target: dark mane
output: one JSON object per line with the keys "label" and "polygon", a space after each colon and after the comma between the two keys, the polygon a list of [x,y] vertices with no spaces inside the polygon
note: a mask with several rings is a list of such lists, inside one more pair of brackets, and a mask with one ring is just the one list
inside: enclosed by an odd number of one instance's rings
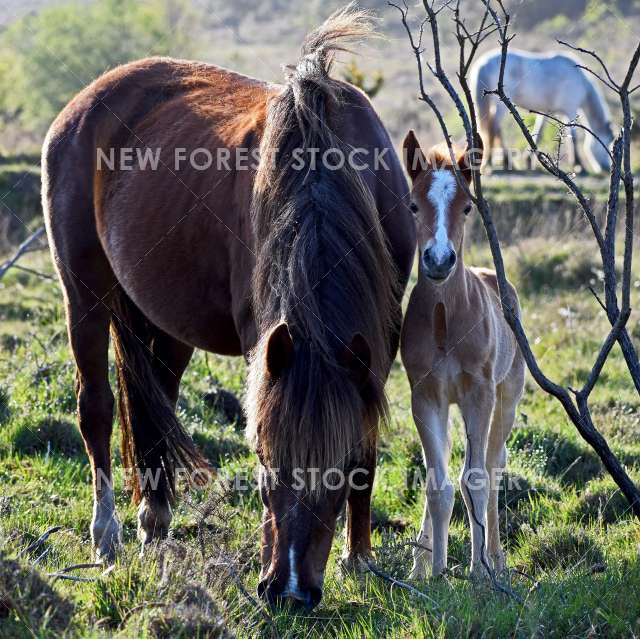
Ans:
{"label": "dark mane", "polygon": [[[330,114],[350,107],[345,100],[352,88],[329,77],[332,55],[349,41],[370,32],[370,18],[365,12],[349,7],[334,14],[306,40],[299,63],[291,69],[284,90],[270,104],[253,195],[253,218],[257,255],[254,284],[254,305],[260,338],[251,360],[247,406],[252,439],[257,446],[259,430],[262,462],[273,468],[343,468],[374,439],[377,423],[387,410],[382,381],[389,363],[390,329],[397,320],[394,309],[395,270],[387,248],[373,196],[358,173],[347,166],[334,172],[317,164],[315,170],[295,170],[291,165],[293,149],[321,149],[346,148],[334,134]],[[266,338],[272,326],[286,320],[295,346],[294,362],[277,382],[268,381],[264,371]],[[364,336],[373,354],[366,389],[358,388],[339,359],[357,332]]]}

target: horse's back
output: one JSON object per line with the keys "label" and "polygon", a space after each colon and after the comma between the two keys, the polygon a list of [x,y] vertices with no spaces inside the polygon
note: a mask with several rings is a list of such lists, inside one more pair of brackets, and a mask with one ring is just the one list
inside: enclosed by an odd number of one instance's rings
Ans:
{"label": "horse's back", "polygon": [[[584,77],[577,65],[580,61],[567,53],[555,51],[543,53],[513,49],[508,52],[505,67],[504,83],[507,95],[519,106],[536,110],[566,112],[571,116],[584,99]],[[501,49],[495,49],[487,52],[474,63],[471,73],[473,83],[480,83],[483,89],[496,89],[501,63]]]}
{"label": "horse's back", "polygon": [[[237,255],[250,249],[247,227],[250,186],[249,170],[230,177],[231,171],[214,166],[209,170],[191,170],[188,155],[199,148],[215,154],[217,148],[254,144],[268,98],[278,88],[212,65],[153,57],[116,68],[80,92],[63,110],[50,129],[43,150],[43,201],[52,250],[62,276],[62,267],[105,273],[97,294],[102,295],[114,278],[153,323],[180,340],[219,352],[240,352],[233,322],[233,304],[230,289],[234,269],[243,269],[252,256]],[[193,318],[188,300],[196,296],[207,310]],[[210,325],[219,325],[215,344],[197,338],[200,333],[211,335]],[[149,152],[159,159],[143,167],[137,152]],[[178,151],[185,150],[178,168]],[[202,163],[204,150],[194,160]]]}

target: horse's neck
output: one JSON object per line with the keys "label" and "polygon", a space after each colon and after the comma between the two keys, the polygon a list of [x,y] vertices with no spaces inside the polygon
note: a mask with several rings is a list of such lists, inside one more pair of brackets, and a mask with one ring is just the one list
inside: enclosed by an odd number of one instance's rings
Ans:
{"label": "horse's neck", "polygon": [[469,304],[469,278],[471,274],[465,267],[461,259],[460,259],[455,271],[443,285],[436,285],[420,273],[417,286],[421,289],[421,297],[426,315],[433,318],[436,311],[440,312],[438,306],[445,311],[447,321],[451,322],[455,314],[465,312]]}

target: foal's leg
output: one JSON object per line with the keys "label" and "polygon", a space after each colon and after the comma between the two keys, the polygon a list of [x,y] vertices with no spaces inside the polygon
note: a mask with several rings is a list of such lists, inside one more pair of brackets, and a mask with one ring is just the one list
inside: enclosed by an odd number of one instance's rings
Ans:
{"label": "foal's leg", "polygon": [[474,385],[459,404],[466,430],[466,448],[465,461],[461,476],[461,488],[471,525],[472,547],[472,558],[471,573],[478,575],[486,574],[488,534],[487,525],[487,511],[489,495],[489,479],[486,472],[487,445],[490,425],[495,398],[495,389],[491,380],[487,380],[482,383]]}
{"label": "foal's leg", "polygon": [[[151,346],[154,356],[154,369],[166,395],[175,408],[178,398],[180,381],[193,353],[193,348],[169,336],[158,329],[154,329],[154,338]],[[149,499],[143,496],[138,509],[138,536],[143,546],[158,538],[163,538],[167,536],[172,516],[171,506],[166,499]]]}
{"label": "foal's leg", "polygon": [[412,397],[412,407],[414,419],[422,443],[427,476],[426,498],[421,529],[417,539],[417,545],[413,553],[414,562],[411,573],[411,578],[425,578],[427,570],[427,563],[431,560],[432,572],[434,576],[443,573],[447,568],[448,530],[453,509],[455,489],[448,476],[450,445],[448,429],[448,403],[444,401],[436,402],[419,394],[418,390],[414,390]]}
{"label": "foal's leg", "polygon": [[517,405],[522,395],[524,384],[524,364],[518,352],[507,378],[496,388],[496,402],[489,437],[487,452],[487,470],[491,483],[488,508],[488,553],[496,572],[502,571],[505,566],[505,558],[500,541],[498,503],[501,476],[506,464],[507,457],[506,442],[514,424]]}

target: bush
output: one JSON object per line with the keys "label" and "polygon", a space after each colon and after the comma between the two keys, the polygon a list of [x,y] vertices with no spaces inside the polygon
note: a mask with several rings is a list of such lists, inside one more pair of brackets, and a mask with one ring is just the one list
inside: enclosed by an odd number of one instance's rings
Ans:
{"label": "bush", "polygon": [[41,136],[60,110],[76,93],[105,71],[127,61],[158,54],[175,54],[184,55],[188,52],[187,44],[192,38],[192,29],[181,23],[190,18],[182,1],[167,3],[157,0],[141,3],[134,0],[105,0],[98,2],[72,2],[47,8],[35,14],[29,14],[9,27],[0,37],[0,111],[8,120],[16,120],[26,131]]}
{"label": "bush", "polygon": [[589,449],[553,431],[543,431],[529,427],[514,429],[508,444],[511,450],[539,458],[543,463],[543,470],[547,475],[558,478],[562,483],[582,485],[602,474],[602,465],[596,454]]}
{"label": "bush", "polygon": [[57,453],[67,457],[80,456],[84,454],[84,446],[82,438],[77,427],[69,422],[50,418],[46,418],[35,424],[29,424],[24,421],[18,422],[11,435],[11,440],[16,451],[28,455],[52,453]]}

